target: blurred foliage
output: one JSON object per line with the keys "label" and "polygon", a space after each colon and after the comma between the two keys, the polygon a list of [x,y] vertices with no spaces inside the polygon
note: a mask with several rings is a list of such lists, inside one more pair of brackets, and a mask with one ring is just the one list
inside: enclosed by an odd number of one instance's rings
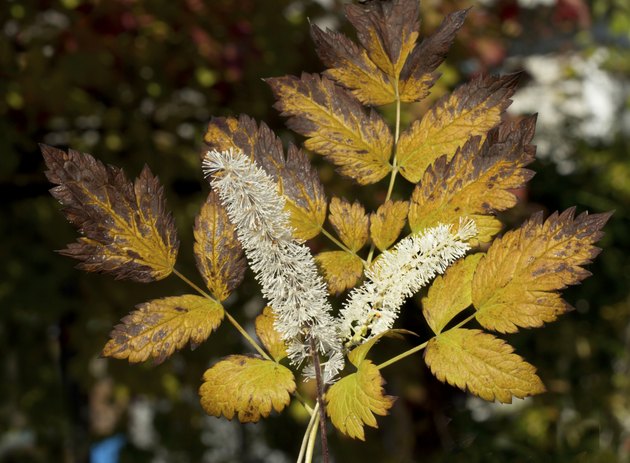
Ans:
{"label": "blurred foliage", "polygon": [[[309,39],[307,20],[348,30],[339,19],[341,1],[274,0],[273,4],[254,0],[112,1],[85,0],[4,1],[0,6],[0,114],[0,258],[0,378],[0,461],[87,461],[90,446],[118,433],[127,436],[120,461],[148,462],[157,456],[168,462],[291,461],[306,422],[300,413],[271,418],[261,425],[242,425],[205,417],[198,403],[199,378],[210,361],[235,349],[240,339],[226,324],[195,352],[181,352],[160,366],[135,365],[97,358],[112,326],[136,304],[161,296],[183,293],[186,289],[172,279],[152,285],[117,282],[106,276],[84,274],[72,268],[75,263],[52,252],[75,238],[48,192],[37,142],[89,152],[106,162],[121,166],[134,177],[147,162],[164,184],[182,239],[179,269],[193,269],[192,222],[207,192],[199,167],[203,133],[210,117],[245,113],[265,121],[285,139],[291,137],[271,107],[273,100],[261,77],[321,70]],[[520,55],[575,53],[587,57],[601,48],[608,54],[601,67],[624,84],[626,100],[617,107],[619,127],[608,139],[589,141],[577,137],[570,142],[571,172],[560,176],[552,157],[542,157],[533,168],[538,172],[519,206],[503,218],[512,226],[536,209],[563,210],[574,203],[594,212],[616,209],[602,242],[604,252],[589,269],[596,275],[565,294],[577,310],[538,332],[524,332],[510,337],[518,352],[535,363],[550,392],[508,407],[479,402],[433,379],[413,357],[384,371],[389,393],[400,397],[390,415],[379,420],[380,430],[368,432],[366,444],[332,436],[332,449],[338,461],[527,462],[629,462],[630,449],[630,244],[630,171],[628,126],[630,122],[630,8],[625,0],[485,0],[474,8],[442,70],[444,76],[428,100],[433,100],[474,74],[518,69]],[[434,30],[446,13],[471,5],[465,0],[424,0],[423,31]],[[230,303],[236,316],[251,318],[263,305],[252,285]],[[328,190],[353,198],[335,182],[332,168],[321,165]],[[424,111],[429,101],[411,107],[402,120],[410,121]],[[401,345],[386,340],[384,357],[400,350]],[[405,324],[419,331],[418,318],[408,314]]]}

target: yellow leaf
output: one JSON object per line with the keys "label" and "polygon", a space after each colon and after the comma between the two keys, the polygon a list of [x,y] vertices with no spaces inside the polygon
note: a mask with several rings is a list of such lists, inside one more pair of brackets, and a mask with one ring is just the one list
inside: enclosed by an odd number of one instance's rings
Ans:
{"label": "yellow leaf", "polygon": [[291,144],[285,157],[280,139],[274,135],[267,125],[261,122],[259,126],[251,117],[242,115],[238,118],[212,118],[204,139],[210,148],[219,151],[235,148],[256,161],[278,184],[280,192],[285,196],[287,209],[291,216],[291,225],[294,230],[293,236],[298,239],[308,240],[319,234],[326,217],[327,202],[324,191],[316,171],[312,166],[305,153]]}
{"label": "yellow leaf", "polygon": [[444,275],[436,277],[429,289],[427,296],[422,299],[423,314],[433,332],[439,334],[448,323],[457,315],[472,304],[471,290],[473,274],[483,254],[477,253],[460,260],[447,269]]}
{"label": "yellow leaf", "polygon": [[144,361],[151,357],[158,363],[173,354],[174,351],[183,348],[188,341],[193,349],[208,338],[211,332],[219,326],[224,316],[223,307],[218,302],[202,297],[194,295],[185,295],[154,300],[137,306],[137,309],[122,319],[122,323],[115,326],[110,335],[110,339],[103,349],[103,356],[124,359],[134,363]]}
{"label": "yellow leaf", "polygon": [[370,218],[370,233],[372,240],[377,248],[382,251],[386,250],[396,241],[405,224],[409,207],[409,203],[405,201],[394,201],[388,200],[373,213]]}
{"label": "yellow leaf", "polygon": [[418,37],[419,21],[419,2],[415,0],[395,0],[391,2],[370,2],[362,5],[348,4],[345,9],[348,18],[357,31],[357,36],[370,58],[389,78],[392,82],[397,80],[401,70],[416,42]]}
{"label": "yellow leaf", "polygon": [[374,183],[386,176],[392,170],[389,161],[392,152],[393,138],[386,123],[380,115],[373,110],[367,113],[355,98],[328,78],[321,78],[317,75],[304,73],[301,78],[290,76],[267,79],[278,101],[274,107],[281,111],[283,116],[289,116],[287,124],[290,129],[307,137],[305,144],[306,148],[322,155],[338,166],[341,174],[352,178],[362,185]]}
{"label": "yellow leaf", "polygon": [[313,238],[319,234],[326,218],[327,208],[327,200],[317,172],[312,166],[310,161],[304,152],[293,145],[289,145],[287,156],[285,173],[281,178],[282,191],[287,199],[285,207],[290,212],[290,223],[293,230],[293,237],[297,239],[306,240]]}
{"label": "yellow leaf", "polygon": [[215,192],[211,192],[208,197],[195,221],[194,232],[194,251],[197,267],[207,287],[216,298],[221,301],[225,300],[229,295],[242,281],[246,267],[246,263],[240,243],[237,238],[234,227],[231,223]]}
{"label": "yellow leaf", "polygon": [[318,54],[323,63],[329,68],[324,74],[350,90],[353,95],[362,103],[366,105],[382,105],[391,103],[395,101],[395,89],[384,73],[371,61],[365,50],[357,45],[340,32],[328,30],[324,31],[315,25],[311,25],[311,34]]}
{"label": "yellow leaf", "polygon": [[49,180],[56,185],[50,192],[63,206],[63,211],[67,219],[77,227],[83,236],[59,253],[82,261],[77,267],[85,271],[110,273],[118,279],[129,279],[141,282],[148,282],[163,279],[173,271],[179,244],[172,216],[167,211],[162,187],[146,165],[134,183],[128,181],[122,169],[111,166],[106,166],[89,155],[72,150],[65,152],[49,146],[40,145],[48,170],[46,174]]}
{"label": "yellow leaf", "polygon": [[355,252],[361,249],[366,243],[368,238],[369,220],[362,205],[358,201],[351,204],[344,200],[334,197],[331,201],[329,207],[329,220],[342,241],[351,251]]}
{"label": "yellow leaf", "polygon": [[362,260],[357,256],[344,251],[324,251],[315,256],[316,262],[322,270],[329,289],[330,293],[334,294],[338,294],[356,285],[357,281],[361,278],[364,269]]}
{"label": "yellow leaf", "polygon": [[593,245],[602,235],[601,229],[612,214],[582,214],[574,219],[575,208],[571,208],[559,215],[555,212],[543,224],[542,213],[537,214],[518,229],[506,233],[502,238],[495,240],[485,256],[480,262],[475,272],[472,289],[472,300],[477,312],[477,319],[483,327],[501,332],[508,333],[517,331],[518,327],[537,327],[554,320],[569,308],[556,292],[579,282],[591,274],[581,266],[591,262],[600,250]]}
{"label": "yellow leaf", "polygon": [[385,416],[396,398],[384,395],[383,385],[384,381],[377,367],[370,360],[363,360],[358,367],[357,372],[344,377],[328,389],[325,396],[327,413],[335,427],[344,434],[350,437],[365,440],[364,431],[364,424],[377,429],[376,415]]}
{"label": "yellow leaf", "polygon": [[286,345],[281,336],[274,326],[276,318],[271,307],[266,306],[261,314],[256,317],[255,326],[256,334],[272,357],[278,362],[287,356]]}
{"label": "yellow leaf", "polygon": [[511,190],[521,187],[533,176],[533,172],[523,167],[533,162],[535,149],[530,143],[535,129],[535,117],[529,117],[517,123],[506,122],[491,130],[483,144],[479,136],[471,138],[462,148],[458,150],[450,162],[445,155],[440,157],[429,167],[412,193],[409,215],[409,223],[412,231],[416,232],[439,223],[457,223],[461,217],[466,216],[476,221],[478,231],[477,242],[488,242],[501,228],[500,222],[490,215],[516,205],[517,199]]}
{"label": "yellow leaf", "polygon": [[400,76],[399,91],[401,102],[416,102],[425,98],[439,75],[435,71],[442,62],[450,47],[458,30],[462,27],[468,10],[461,10],[450,14],[446,17],[436,32],[415,46],[404,65]]}
{"label": "yellow leaf", "polygon": [[510,97],[514,91],[519,75],[510,75],[501,78],[492,77],[478,78],[457,88],[452,94],[441,99],[420,120],[413,123],[409,129],[402,133],[397,146],[397,159],[401,174],[408,180],[414,183],[418,182],[427,168],[442,155],[446,155],[449,161],[458,149],[470,138],[478,135],[484,137],[487,132],[500,122],[502,113],[511,102]]}
{"label": "yellow leaf", "polygon": [[280,413],[290,402],[290,394],[294,392],[296,387],[292,372],[285,367],[273,361],[242,355],[233,355],[225,358],[214,365],[204,373],[203,378],[204,382],[200,388],[201,405],[207,414],[218,417],[222,415],[230,420],[236,415],[238,420],[243,423],[259,421],[261,417],[268,417],[272,410]]}
{"label": "yellow leaf", "polygon": [[521,398],[545,392],[544,386],[535,372],[535,368],[513,352],[513,348],[504,341],[482,331],[461,328],[450,330],[431,339],[428,344],[425,353],[425,360],[434,375],[442,382],[446,382],[463,390],[467,389],[472,393],[488,401],[498,400],[503,403],[511,403],[513,397]]}

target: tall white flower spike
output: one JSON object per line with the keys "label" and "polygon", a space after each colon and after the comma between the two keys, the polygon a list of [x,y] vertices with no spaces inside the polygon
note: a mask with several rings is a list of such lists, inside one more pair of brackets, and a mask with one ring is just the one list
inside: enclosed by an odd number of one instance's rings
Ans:
{"label": "tall white flower spike", "polygon": [[[247,258],[265,297],[276,314],[275,327],[288,345],[288,355],[293,364],[299,364],[310,357],[310,344],[313,340],[319,353],[328,359],[322,361],[324,383],[332,383],[344,364],[341,345],[335,320],[332,316],[325,283],[318,274],[314,259],[305,245],[292,238],[288,212],[284,211],[285,198],[278,194],[276,184],[270,176],[240,151],[230,149],[222,152],[214,150],[208,152],[202,162],[205,176],[213,175],[210,181],[212,187],[218,194],[236,231]],[[306,374],[313,373],[313,368],[306,368]]]}
{"label": "tall white flower spike", "polygon": [[403,239],[393,249],[383,252],[365,273],[366,279],[363,285],[352,290],[340,314],[339,334],[345,347],[350,348],[362,343],[392,327],[405,300],[417,292],[438,274],[442,274],[451,263],[464,256],[471,246],[466,242],[477,234],[476,224],[470,219],[461,220],[457,231],[453,233],[451,225],[440,224]]}

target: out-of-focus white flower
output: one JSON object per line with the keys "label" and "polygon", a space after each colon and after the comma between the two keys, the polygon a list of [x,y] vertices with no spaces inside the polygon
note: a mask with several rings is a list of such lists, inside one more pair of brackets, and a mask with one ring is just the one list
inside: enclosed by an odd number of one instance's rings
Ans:
{"label": "out-of-focus white flower", "polygon": [[346,348],[359,344],[391,328],[398,316],[400,308],[406,299],[417,292],[438,274],[442,274],[451,263],[464,256],[471,246],[466,242],[477,233],[476,224],[471,220],[461,220],[457,232],[452,232],[452,226],[443,224],[429,228],[418,234],[412,235],[402,240],[391,250],[383,252],[366,272],[366,282],[361,286],[352,290],[341,312],[340,329],[340,336]]}
{"label": "out-of-focus white flower", "polygon": [[609,143],[622,127],[621,110],[627,95],[620,80],[604,69],[603,65],[608,55],[606,49],[599,49],[587,57],[577,53],[561,55],[533,55],[522,59],[514,58],[518,62],[518,67],[524,67],[533,80],[513,96],[513,102],[508,111],[515,114],[528,114],[538,112],[537,129],[534,141],[537,146],[537,154],[542,157],[549,157],[555,162],[560,173],[569,174],[575,169],[576,163],[572,157],[576,140],[585,140],[591,144]]}
{"label": "out-of-focus white flower", "polygon": [[299,364],[310,357],[310,342],[314,342],[318,351],[329,360],[322,360],[324,381],[330,383],[343,367],[342,347],[337,335],[336,322],[332,316],[325,283],[319,275],[313,258],[306,246],[292,238],[288,212],[284,211],[285,200],[277,191],[277,186],[271,177],[240,151],[230,149],[222,152],[214,150],[207,153],[203,162],[204,175],[216,174],[211,178],[211,186],[218,194],[236,231],[250,265],[255,274],[263,293],[276,315],[275,327],[287,343],[289,357],[294,364]]}

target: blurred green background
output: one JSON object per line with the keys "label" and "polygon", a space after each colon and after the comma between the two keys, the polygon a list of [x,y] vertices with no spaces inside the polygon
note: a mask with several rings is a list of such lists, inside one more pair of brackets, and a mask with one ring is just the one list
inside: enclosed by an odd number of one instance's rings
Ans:
{"label": "blurred green background", "polygon": [[[261,77],[321,71],[308,34],[308,21],[350,32],[341,14],[342,1],[323,0],[4,1],[0,5],[0,415],[0,462],[289,462],[295,459],[306,421],[297,408],[253,426],[204,416],[196,393],[203,372],[214,359],[244,349],[239,337],[227,323],[195,352],[181,351],[160,366],[136,365],[98,358],[112,326],[138,303],[154,298],[188,291],[174,278],[145,286],[76,271],[72,260],[54,254],[77,236],[50,195],[37,143],[89,152],[135,176],[146,162],[166,186],[168,204],[175,214],[181,241],[178,267],[194,277],[191,226],[208,190],[198,167],[203,135],[209,117],[246,114],[267,122],[285,141],[293,139],[272,107],[273,99]],[[433,31],[448,11],[474,6],[442,70],[444,75],[427,102],[405,108],[405,122],[422,114],[428,103],[477,73],[526,71],[511,110],[514,115],[539,112],[537,173],[516,208],[502,218],[512,228],[535,210],[562,210],[573,205],[596,213],[616,209],[601,245],[605,250],[589,268],[595,276],[564,294],[577,310],[544,328],[508,336],[518,353],[537,366],[549,393],[508,406],[485,403],[435,380],[417,356],[384,370],[388,392],[399,397],[389,416],[379,419],[379,430],[368,430],[366,443],[348,440],[331,431],[334,461],[430,462],[630,462],[630,175],[630,6],[626,0],[424,0],[422,33]],[[241,320],[251,319],[263,305],[252,282],[242,286],[230,309]],[[327,189],[354,199],[363,195],[335,175],[329,165],[320,164]],[[402,350],[399,344],[384,342],[382,355]],[[404,322],[414,329],[419,319],[410,315]]]}

